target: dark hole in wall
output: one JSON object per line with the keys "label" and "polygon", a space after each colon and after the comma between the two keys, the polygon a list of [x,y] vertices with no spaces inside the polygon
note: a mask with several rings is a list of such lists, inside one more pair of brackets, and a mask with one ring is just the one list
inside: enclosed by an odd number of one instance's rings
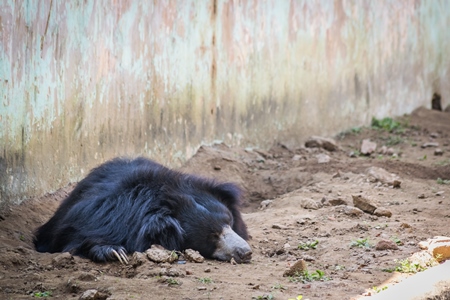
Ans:
{"label": "dark hole in wall", "polygon": [[437,93],[434,93],[431,101],[431,105],[433,110],[437,110],[442,111],[441,100],[441,95]]}

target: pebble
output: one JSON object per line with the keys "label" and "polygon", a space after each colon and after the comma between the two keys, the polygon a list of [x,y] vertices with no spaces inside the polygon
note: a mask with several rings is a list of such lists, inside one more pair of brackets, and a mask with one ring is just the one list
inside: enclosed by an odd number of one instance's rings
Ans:
{"label": "pebble", "polygon": [[184,252],[187,260],[192,261],[198,263],[202,263],[204,262],[204,258],[198,251],[191,249],[186,249]]}
{"label": "pebble", "polygon": [[374,142],[370,141],[370,139],[364,139],[362,142],[360,150],[361,154],[365,155],[369,155],[376,151],[377,144]]}
{"label": "pebble", "polygon": [[427,142],[429,143],[425,143],[421,145],[422,148],[435,147],[439,147],[439,143],[435,142]]}
{"label": "pebble", "polygon": [[443,150],[439,148],[437,148],[436,150],[435,148],[434,155],[437,156],[442,156],[443,154]]}
{"label": "pebble", "polygon": [[361,195],[352,195],[353,201],[353,203],[355,207],[360,209],[365,212],[371,214],[373,214],[377,207],[373,204],[371,202],[368,198],[366,198]]}
{"label": "pebble", "polygon": [[325,154],[321,154],[323,153],[316,155],[316,157],[318,161],[319,164],[327,163],[330,162],[331,158],[331,157]]}
{"label": "pebble", "polygon": [[374,212],[373,214],[377,216],[384,216],[390,218],[392,216],[392,212],[387,209],[383,207],[378,207]]}
{"label": "pebble", "polygon": [[317,136],[311,136],[305,143],[305,147],[310,148],[322,148],[331,152],[331,151],[335,151],[338,149],[338,145],[334,139]]}
{"label": "pebble", "polygon": [[89,289],[91,290],[87,290],[80,296],[79,300],[94,300],[98,299],[99,295],[98,291],[94,289]]}
{"label": "pebble", "polygon": [[178,255],[173,251],[170,251],[166,249],[159,245],[152,245],[150,249],[146,250],[145,253],[150,260],[159,263],[163,262],[167,262],[171,263],[178,259]]}
{"label": "pebble", "polygon": [[381,240],[376,244],[375,249],[380,251],[383,250],[397,250],[399,249],[396,243],[390,240]]}
{"label": "pebble", "polygon": [[307,268],[306,261],[302,259],[294,263],[289,269],[284,272],[283,277],[296,276],[294,275],[299,274],[305,271],[307,271]]}

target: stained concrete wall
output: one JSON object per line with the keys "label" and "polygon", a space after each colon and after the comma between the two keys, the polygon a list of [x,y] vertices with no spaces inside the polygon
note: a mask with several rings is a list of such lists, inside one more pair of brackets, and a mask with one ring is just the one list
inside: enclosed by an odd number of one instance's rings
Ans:
{"label": "stained concrete wall", "polygon": [[225,0],[195,1],[136,1],[130,0],[102,1],[4,0],[0,7],[0,204],[18,203],[26,197],[43,194],[82,178],[90,168],[116,155],[145,155],[172,166],[177,166],[193,154],[200,145],[217,141],[265,148],[277,140],[296,145],[311,134],[329,135],[351,126],[366,124],[372,116],[397,115],[410,112],[417,106],[429,104],[433,92],[439,92],[447,104],[449,97],[450,1],[387,0],[383,1],[307,0],[239,1]]}

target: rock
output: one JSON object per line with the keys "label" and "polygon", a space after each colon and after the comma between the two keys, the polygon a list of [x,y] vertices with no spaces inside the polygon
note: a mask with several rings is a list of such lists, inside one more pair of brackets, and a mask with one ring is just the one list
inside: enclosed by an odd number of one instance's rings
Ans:
{"label": "rock", "polygon": [[305,271],[307,271],[307,266],[305,260],[301,259],[303,260],[299,260],[292,265],[289,269],[284,272],[283,277],[295,276],[299,274],[301,274]]}
{"label": "rock", "polygon": [[166,268],[164,267],[160,269],[159,276],[179,277],[184,277],[183,271],[180,270],[176,268],[170,268],[172,267]]}
{"label": "rock", "polygon": [[347,205],[347,201],[346,201],[339,197],[339,198],[332,199],[328,200],[328,203],[333,206],[343,205]]}
{"label": "rock", "polygon": [[397,250],[399,249],[396,243],[390,240],[381,240],[376,244],[375,249],[380,251],[383,250]]}
{"label": "rock", "polygon": [[301,155],[294,155],[292,159],[292,160],[297,161],[303,158],[302,157]]}
{"label": "rock", "polygon": [[402,223],[400,226],[400,228],[404,229],[408,228],[412,228],[410,227],[412,226],[407,223]]}
{"label": "rock", "polygon": [[145,254],[141,252],[134,252],[132,256],[131,261],[132,266],[136,268],[137,267],[142,265],[147,262],[148,262],[148,260]]}
{"label": "rock", "polygon": [[440,135],[436,132],[432,132],[431,134],[430,132],[430,137],[434,138],[438,138],[439,136]]}
{"label": "rock", "polygon": [[360,209],[356,207],[350,206],[344,206],[343,209],[344,214],[351,216],[358,217],[362,215],[363,215],[364,212]]}
{"label": "rock", "polygon": [[420,146],[423,148],[434,147],[438,147],[439,145],[439,143],[435,142],[427,142],[429,143],[425,143]]}
{"label": "rock", "polygon": [[401,182],[399,177],[395,174],[389,172],[382,168],[372,166],[372,167],[367,168],[366,173],[373,182],[377,182],[378,181],[384,184],[388,184],[390,186],[396,187],[396,188],[400,187]]}
{"label": "rock", "polygon": [[421,242],[419,243],[419,247],[423,249],[428,251],[438,262],[441,262],[446,260],[450,258],[450,237],[440,236],[436,236],[435,238],[429,239],[425,242]]}
{"label": "rock", "polygon": [[362,142],[361,146],[360,153],[364,155],[369,155],[375,151],[377,146],[378,145],[374,142],[371,142],[370,139],[364,139]]}
{"label": "rock", "polygon": [[356,152],[355,151],[351,151],[349,154],[350,159],[351,158],[354,158],[358,156]]}
{"label": "rock", "polygon": [[201,286],[197,287],[197,290],[201,291],[206,290],[207,290],[207,287]]}
{"label": "rock", "polygon": [[332,174],[332,178],[340,178],[341,176],[341,174],[339,170],[338,169],[337,174],[336,172],[333,176]]}
{"label": "rock", "polygon": [[381,148],[380,147],[378,151],[377,151],[378,153],[383,155],[386,154],[387,150],[387,148],[384,144]]}
{"label": "rock", "polygon": [[437,156],[442,156],[443,154],[443,150],[439,148],[436,148],[434,152],[434,155]]}
{"label": "rock", "polygon": [[259,209],[262,210],[263,210],[268,207],[271,203],[273,203],[274,200],[265,200],[261,202],[260,205]]}
{"label": "rock", "polygon": [[178,259],[177,255],[174,251],[170,251],[166,249],[159,245],[152,245],[150,249],[146,250],[145,252],[148,258],[152,261],[157,262],[155,263],[167,262],[171,263]]}
{"label": "rock", "polygon": [[310,148],[322,148],[331,152],[331,151],[335,151],[338,149],[338,145],[337,145],[335,140],[330,138],[326,138],[317,136],[311,136],[305,143],[305,147]]}
{"label": "rock", "polygon": [[439,191],[434,194],[437,196],[441,196],[446,192],[442,191]]}
{"label": "rock", "polygon": [[311,262],[316,260],[316,258],[310,255],[303,254],[301,257],[302,260]]}
{"label": "rock", "polygon": [[53,266],[58,268],[65,267],[74,263],[74,259],[72,255],[68,252],[65,252],[58,255],[52,259],[52,264]]}
{"label": "rock", "polygon": [[395,150],[392,148],[388,148],[386,152],[387,155],[391,155],[391,156],[395,154]]}
{"label": "rock", "polygon": [[423,194],[418,195],[418,199],[425,199],[425,197],[426,199],[425,194],[421,193]]}
{"label": "rock", "polygon": [[392,212],[387,209],[383,207],[378,207],[374,212],[373,214],[380,217],[383,216],[390,218],[392,216]]}
{"label": "rock", "polygon": [[288,227],[280,224],[273,224],[272,227],[274,229],[279,229],[284,230],[288,229]]}
{"label": "rock", "polygon": [[198,251],[190,249],[188,249],[184,251],[185,255],[187,260],[198,263],[202,263],[204,262],[204,258]]}
{"label": "rock", "polygon": [[80,296],[79,300],[105,300],[108,296],[107,294],[101,293],[94,289],[89,289],[91,290],[87,290]]}
{"label": "rock", "polygon": [[311,209],[316,210],[320,208],[319,204],[315,201],[312,199],[307,198],[303,198],[301,199],[300,200],[300,206],[305,209]]}
{"label": "rock", "polygon": [[253,149],[253,151],[257,153],[263,157],[263,158],[268,159],[272,159],[273,157],[273,155],[265,151],[257,149]]}
{"label": "rock", "polygon": [[377,208],[374,204],[373,205],[369,199],[365,198],[361,195],[352,195],[353,201],[354,206],[369,214],[373,214]]}
{"label": "rock", "polygon": [[78,280],[83,281],[95,281],[97,280],[97,276],[96,278],[93,274],[90,273],[84,272],[82,273],[78,276]]}
{"label": "rock", "polygon": [[325,154],[321,153],[317,155],[316,156],[316,157],[318,161],[319,164],[327,163],[330,162],[331,159],[330,156],[329,156]]}

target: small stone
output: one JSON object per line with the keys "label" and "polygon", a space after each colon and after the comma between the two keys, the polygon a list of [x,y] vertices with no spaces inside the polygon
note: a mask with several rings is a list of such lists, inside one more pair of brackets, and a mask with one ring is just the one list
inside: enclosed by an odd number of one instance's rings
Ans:
{"label": "small stone", "polygon": [[61,267],[65,267],[74,263],[74,259],[72,255],[68,252],[65,252],[58,255],[52,259],[52,263],[54,267],[60,268]]}
{"label": "small stone", "polygon": [[373,214],[380,217],[383,216],[390,218],[392,216],[392,212],[383,207],[378,207],[374,212]]}
{"label": "small stone", "polygon": [[146,250],[145,252],[148,258],[156,263],[167,262],[171,263],[178,259],[177,255],[174,251],[170,251],[166,249],[159,245],[152,245],[150,249]]}
{"label": "small stone", "polygon": [[373,214],[374,212],[377,208],[374,204],[372,204],[370,200],[366,198],[362,197],[362,195],[352,195],[353,201],[354,206],[358,208],[367,213]]}
{"label": "small stone", "polygon": [[425,199],[425,194],[421,193],[423,194],[418,195],[418,199]]}
{"label": "small stone", "polygon": [[190,249],[188,249],[184,251],[186,259],[190,261],[198,263],[202,263],[204,262],[204,258],[198,251]]}
{"label": "small stone", "polygon": [[383,250],[397,250],[399,249],[396,243],[390,240],[381,240],[376,244],[375,249],[380,251]]}
{"label": "small stone", "polygon": [[353,151],[352,150],[349,154],[350,159],[351,158],[353,158],[357,157],[357,153]]}
{"label": "small stone", "polygon": [[201,286],[196,288],[198,289],[197,290],[201,291],[202,290],[207,290],[207,287]]}
{"label": "small stone", "polygon": [[230,264],[233,265],[237,265],[237,263],[233,257],[232,257],[230,261]]}
{"label": "small stone", "polygon": [[89,289],[91,290],[87,290],[80,296],[79,300],[95,300],[99,299],[99,295],[98,291],[94,289]]}
{"label": "small stone", "polygon": [[365,155],[369,155],[374,152],[375,152],[377,145],[375,142],[371,142],[370,139],[364,139],[362,142],[360,150],[361,154]]}
{"label": "small stone", "polygon": [[262,210],[263,210],[268,207],[271,203],[273,203],[274,200],[265,200],[261,202],[260,205],[259,209]]}
{"label": "small stone", "polygon": [[442,191],[439,191],[434,194],[437,196],[441,196],[446,192]]}
{"label": "small stone", "polygon": [[347,201],[346,201],[341,198],[337,198],[335,199],[331,199],[328,201],[330,205],[334,206],[343,205],[347,205]]}
{"label": "small stone", "polygon": [[303,157],[300,155],[294,155],[292,159],[292,160],[297,161],[301,159]]}
{"label": "small stone", "polygon": [[305,147],[310,148],[322,148],[331,152],[331,151],[335,151],[339,148],[335,140],[330,138],[326,138],[317,136],[311,136],[305,143]]}
{"label": "small stone", "polygon": [[169,268],[164,267],[160,269],[159,276],[179,277],[183,277],[184,276],[181,270],[177,269],[178,268],[168,267]]}
{"label": "small stone", "polygon": [[284,272],[283,277],[285,277],[294,276],[302,273],[305,271],[307,271],[307,266],[305,260],[301,259],[303,260],[299,260],[292,265],[289,269]]}
{"label": "small stone", "polygon": [[391,156],[395,154],[395,150],[393,148],[389,148],[386,150],[386,154]]}
{"label": "small stone", "polygon": [[280,224],[273,224],[272,227],[274,229],[279,229],[284,230],[288,229],[288,227]]}
{"label": "small stone", "polygon": [[211,268],[207,268],[203,271],[206,273],[210,273],[211,272]]}
{"label": "small stone", "polygon": [[396,188],[399,188],[401,184],[400,178],[395,174],[389,172],[382,168],[372,166],[366,170],[366,174],[368,175],[372,182],[380,182]]}
{"label": "small stone", "polygon": [[137,267],[142,265],[147,262],[148,262],[148,260],[145,254],[140,252],[134,252],[132,256],[131,261],[132,266],[136,268]]}
{"label": "small stone", "polygon": [[430,132],[430,137],[434,138],[438,138],[439,136],[440,135],[436,132],[432,132],[431,134]]}
{"label": "small stone", "polygon": [[434,155],[437,156],[442,156],[443,154],[443,150],[439,148],[436,148],[434,152]]}
{"label": "small stone", "polygon": [[301,259],[306,261],[311,262],[316,260],[313,256],[305,254],[304,253],[301,257]]}
{"label": "small stone", "polygon": [[400,228],[406,229],[407,228],[411,228],[411,225],[410,225],[406,223],[402,223],[400,226]]}
{"label": "small stone", "polygon": [[429,143],[425,143],[421,145],[422,148],[435,147],[439,147],[439,143],[435,142],[427,142]]}
{"label": "small stone", "polygon": [[341,177],[341,175],[340,171],[336,171],[338,172],[336,173],[331,177],[333,178],[337,178]]}
{"label": "small stone", "polygon": [[316,157],[318,161],[319,164],[327,163],[330,162],[331,159],[330,156],[329,156],[325,154],[321,153],[317,155],[316,156]]}
{"label": "small stone", "polygon": [[383,145],[378,151],[378,153],[383,155],[386,154],[387,150],[387,147]]}
{"label": "small stone", "polygon": [[311,209],[316,210],[320,208],[317,202],[312,199],[306,198],[304,198],[300,200],[300,204],[302,208],[307,209]]}
{"label": "small stone", "polygon": [[219,165],[215,165],[214,168],[214,170],[221,170],[221,167]]}
{"label": "small stone", "polygon": [[97,276],[96,278],[93,274],[85,272],[84,272],[82,273],[78,276],[78,279],[81,281],[95,281],[97,280]]}
{"label": "small stone", "polygon": [[345,206],[343,212],[347,215],[357,217],[361,216],[364,212],[360,209],[356,207],[349,206]]}

